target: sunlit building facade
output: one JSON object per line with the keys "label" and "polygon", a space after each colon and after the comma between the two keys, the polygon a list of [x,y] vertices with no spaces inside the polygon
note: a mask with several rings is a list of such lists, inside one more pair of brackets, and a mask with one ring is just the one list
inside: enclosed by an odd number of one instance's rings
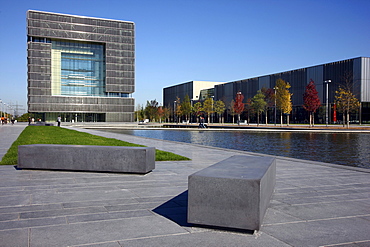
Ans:
{"label": "sunlit building facade", "polygon": [[55,121],[59,115],[63,121],[92,122],[112,122],[133,121],[134,101],[131,95],[135,90],[135,49],[134,26],[133,22],[70,15],[28,10],[27,15],[28,57],[28,112],[45,121]]}
{"label": "sunlit building facade", "polygon": [[[227,107],[224,116],[226,121],[232,122],[231,101],[235,99],[236,93],[240,92],[244,95],[244,104],[255,95],[257,91],[263,88],[274,88],[278,79],[283,79],[291,85],[290,91],[292,94],[292,101],[293,109],[290,115],[290,123],[306,123],[308,120],[308,113],[303,108],[303,96],[306,87],[312,78],[315,83],[321,103],[321,107],[317,111],[315,115],[316,123],[326,123],[326,102],[328,102],[328,123],[339,123],[344,120],[341,112],[336,108],[335,101],[335,95],[340,86],[349,83],[352,91],[361,104],[358,110],[351,112],[350,120],[354,123],[370,123],[370,58],[366,57],[358,57],[324,64],[272,74],[240,80],[217,84],[209,86],[207,90],[203,87],[203,91],[211,91],[214,100],[222,100]],[[164,89],[164,102],[170,102],[177,96],[183,95],[182,90],[187,85],[182,83]],[[275,119],[274,105],[267,111],[269,123],[279,122],[279,118]],[[255,114],[248,114],[247,111],[241,116],[245,121],[248,117],[251,121],[256,121]],[[165,93],[169,88],[172,94]]]}
{"label": "sunlit building facade", "polygon": [[200,81],[191,81],[167,87],[163,89],[163,105],[166,107],[171,107],[179,97],[180,101],[184,99],[187,94],[191,101],[201,101],[208,97],[214,97],[214,86],[223,83],[223,82]]}

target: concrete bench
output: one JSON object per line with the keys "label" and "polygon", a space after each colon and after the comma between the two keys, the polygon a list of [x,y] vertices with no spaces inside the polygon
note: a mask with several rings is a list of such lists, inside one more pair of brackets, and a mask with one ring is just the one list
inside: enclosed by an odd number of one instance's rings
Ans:
{"label": "concrete bench", "polygon": [[78,145],[64,145],[42,144],[34,144],[32,145],[22,145],[18,146],[18,168],[39,169],[86,171],[135,173],[144,174],[149,172],[155,168],[155,147],[137,147],[115,146],[100,146]]}
{"label": "concrete bench", "polygon": [[188,177],[188,223],[246,230],[259,230],[266,211],[268,207],[275,187],[276,165],[275,158],[269,157],[246,156],[236,155],[206,168],[193,174]]}

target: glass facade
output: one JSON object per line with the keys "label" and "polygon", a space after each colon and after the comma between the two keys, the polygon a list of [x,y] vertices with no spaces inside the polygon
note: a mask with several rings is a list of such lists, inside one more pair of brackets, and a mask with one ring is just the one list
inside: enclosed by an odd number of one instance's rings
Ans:
{"label": "glass facade", "polygon": [[64,41],[52,40],[52,58],[51,62],[52,70],[52,80],[51,84],[52,90],[52,95],[77,96],[105,96],[105,76],[104,45],[98,44],[79,42]]}

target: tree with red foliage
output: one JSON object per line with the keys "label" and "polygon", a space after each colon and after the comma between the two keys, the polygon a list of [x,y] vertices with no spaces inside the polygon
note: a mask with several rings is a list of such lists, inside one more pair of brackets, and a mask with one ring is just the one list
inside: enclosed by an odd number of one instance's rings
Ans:
{"label": "tree with red foliage", "polygon": [[304,106],[303,104],[304,109],[308,111],[310,115],[310,127],[314,125],[314,114],[321,104],[315,84],[313,80],[311,78],[310,81],[308,85],[306,87],[304,95],[303,93]]}
{"label": "tree with red foliage", "polygon": [[244,105],[243,101],[244,97],[242,93],[239,91],[236,95],[234,105],[234,110],[235,112],[238,116],[238,126],[240,123],[240,115],[244,110]]}
{"label": "tree with red foliage", "polygon": [[274,107],[275,94],[274,89],[270,88],[262,87],[262,89],[261,90],[265,97],[265,101],[267,102],[265,112],[266,112],[265,117],[266,126],[268,123],[268,113],[267,115],[268,108],[270,108]]}

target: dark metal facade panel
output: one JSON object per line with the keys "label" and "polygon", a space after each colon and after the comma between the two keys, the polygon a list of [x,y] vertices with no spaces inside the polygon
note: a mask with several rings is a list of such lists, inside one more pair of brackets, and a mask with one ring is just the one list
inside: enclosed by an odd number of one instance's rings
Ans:
{"label": "dark metal facade panel", "polygon": [[[354,59],[347,59],[349,60],[344,60],[336,62],[325,64],[323,65],[324,69],[324,73],[323,80],[331,80],[331,81],[328,86],[329,103],[330,102],[334,102],[335,98],[335,91],[337,91],[339,87],[340,86],[345,84],[346,77],[350,78],[352,84],[354,82],[353,77]],[[353,89],[357,88],[355,87],[360,87],[359,82],[357,82],[353,84]],[[326,95],[326,93],[325,84],[323,84],[324,90],[323,90]],[[359,98],[359,94],[355,94],[357,98]]]}
{"label": "dark metal facade panel", "polygon": [[29,109],[30,112],[84,112],[98,113],[115,112],[127,112],[129,113],[134,111],[134,99],[130,98],[114,98],[108,97],[104,98],[100,97],[80,97],[46,96],[30,96],[30,100]]}
{"label": "dark metal facade panel", "polygon": [[259,84],[259,89],[262,89],[263,87],[266,88],[270,88],[270,77],[268,76],[263,76],[258,78]]}
{"label": "dark metal facade panel", "polygon": [[309,83],[311,79],[315,82],[316,88],[317,91],[321,102],[325,102],[323,85],[324,83],[324,78],[323,80],[324,74],[323,69],[323,65],[318,65],[320,66],[316,66],[307,68],[307,70],[306,87],[308,83]]}
{"label": "dark metal facade panel", "polygon": [[184,83],[174,86],[168,87],[163,89],[163,105],[172,109],[173,107],[173,103],[178,99],[176,98],[180,98],[180,101],[184,99],[187,94],[191,100],[193,97],[193,81],[189,82]]}
{"label": "dark metal facade panel", "polygon": [[361,57],[354,60],[354,81],[357,82],[359,81],[361,85],[360,92],[359,91],[360,97],[360,101],[363,102],[370,102],[370,58]]}

